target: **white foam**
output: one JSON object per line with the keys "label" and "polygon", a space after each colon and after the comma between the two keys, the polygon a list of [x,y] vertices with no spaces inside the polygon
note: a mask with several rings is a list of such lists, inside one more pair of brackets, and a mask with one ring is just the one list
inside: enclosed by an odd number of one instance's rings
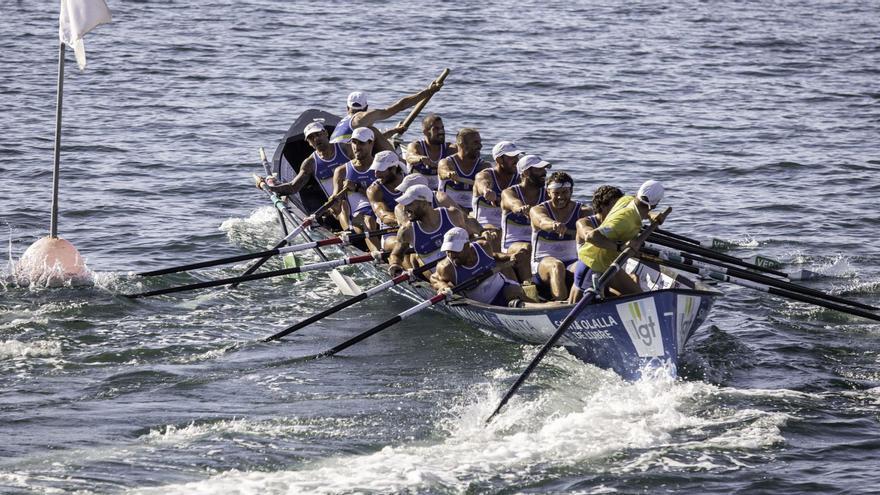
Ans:
{"label": "white foam", "polygon": [[268,206],[263,206],[251,212],[250,216],[246,218],[241,218],[235,217],[224,220],[220,225],[219,230],[225,232],[230,241],[238,245],[245,245],[252,244],[255,238],[265,239],[277,237],[281,231],[278,225],[278,216],[277,211],[274,207]]}
{"label": "white foam", "polygon": [[5,341],[0,341],[0,359],[13,359],[35,357],[51,357],[60,356],[62,352],[61,343],[53,341],[45,341],[23,342],[15,340],[7,340]]}
{"label": "white foam", "polygon": [[[782,441],[779,428],[787,419],[786,415],[751,409],[738,411],[716,406],[725,391],[701,382],[682,382],[664,378],[628,383],[611,374],[555,355],[548,360],[556,372],[548,381],[546,368],[539,379],[542,392],[536,397],[516,397],[490,426],[483,422],[494,408],[506,387],[495,381],[481,385],[452,405],[446,418],[438,426],[443,436],[441,440],[385,446],[373,454],[331,457],[295,470],[270,473],[229,471],[198,482],[163,487],[143,493],[235,493],[242,494],[375,492],[379,493],[447,491],[464,492],[475,483],[526,479],[550,469],[589,465],[591,469],[612,472],[624,469],[642,470],[657,466],[671,469],[704,470],[723,464],[727,467],[746,464],[726,459],[738,450],[761,449]],[[609,456],[634,449],[651,449],[650,455],[638,456],[623,464],[604,465]],[[662,453],[673,446],[677,451],[694,450],[694,455],[672,458]]]}

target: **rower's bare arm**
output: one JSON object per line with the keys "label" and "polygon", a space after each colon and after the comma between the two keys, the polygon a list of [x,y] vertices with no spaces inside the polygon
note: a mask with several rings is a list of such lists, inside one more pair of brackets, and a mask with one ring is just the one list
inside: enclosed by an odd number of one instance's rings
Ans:
{"label": "rower's bare arm", "polygon": [[444,158],[439,161],[437,169],[438,171],[438,178],[445,180],[454,180],[456,174],[454,168],[448,159]]}
{"label": "rower's bare arm", "polygon": [[414,141],[409,143],[406,149],[406,162],[411,165],[420,163],[425,156],[421,154],[420,145],[419,147],[418,141]]}
{"label": "rower's bare arm", "polygon": [[450,208],[448,211],[450,219],[455,226],[463,228],[468,231],[471,237],[476,237],[481,235],[484,229],[476,220],[471,217],[465,215],[462,210],[455,208]]}
{"label": "rower's bare arm", "polygon": [[334,169],[333,182],[333,195],[335,196],[345,189],[345,180],[346,166],[341,166]]}
{"label": "rower's bare arm", "polygon": [[447,260],[449,259],[443,259],[437,264],[435,273],[431,275],[430,280],[432,287],[439,292],[445,290],[445,289],[454,287],[454,283],[453,279],[455,271],[452,263]]}
{"label": "rower's bare arm", "polygon": [[483,169],[475,175],[473,191],[476,196],[486,196],[487,192],[492,192],[492,186],[491,175],[488,169]]}
{"label": "rower's bare arm", "polygon": [[517,213],[521,210],[524,204],[514,192],[513,188],[509,188],[502,191],[501,196],[501,207],[502,209],[510,212]]}
{"label": "rower's bare arm", "polygon": [[393,226],[397,224],[397,220],[393,212],[390,212],[382,197],[381,189],[378,184],[374,183],[369,186],[366,192],[366,195],[374,212],[379,220],[386,225]]}
{"label": "rower's bare arm", "polygon": [[378,122],[388,119],[403,110],[413,106],[423,99],[427,96],[439,90],[440,86],[433,83],[429,87],[415,94],[402,98],[387,108],[369,110],[356,114],[352,119],[352,128],[358,127],[371,126]]}
{"label": "rower's bare arm", "polygon": [[389,267],[388,271],[390,276],[397,276],[403,269],[404,258],[405,254],[409,248],[412,241],[412,231],[411,224],[408,223],[400,227],[397,234],[397,243],[393,249],[389,256]]}
{"label": "rower's bare arm", "polygon": [[545,206],[538,205],[530,209],[529,215],[531,221],[532,227],[538,230],[548,231],[553,231],[556,223],[547,211]]}

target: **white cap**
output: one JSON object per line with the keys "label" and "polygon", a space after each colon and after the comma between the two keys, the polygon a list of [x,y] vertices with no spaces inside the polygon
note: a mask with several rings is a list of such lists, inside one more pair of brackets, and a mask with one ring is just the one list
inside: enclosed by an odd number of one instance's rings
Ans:
{"label": "white cap", "polygon": [[444,234],[443,241],[441,247],[441,251],[452,251],[459,252],[462,250],[469,240],[469,234],[465,229],[458,227],[453,227]]}
{"label": "white cap", "polygon": [[399,192],[405,192],[409,188],[415,185],[422,185],[429,188],[429,183],[428,179],[424,176],[418,173],[412,173],[404,177],[401,182],[395,189]]}
{"label": "white cap", "polygon": [[551,164],[543,160],[539,157],[535,155],[524,155],[517,163],[517,170],[519,174],[524,173],[527,169],[532,168],[546,168],[551,166]]}
{"label": "white cap", "polygon": [[515,143],[508,141],[501,141],[494,146],[492,150],[492,155],[493,159],[496,159],[502,155],[514,157],[519,155],[523,153],[518,149]]}
{"label": "white cap", "polygon": [[410,187],[397,199],[398,204],[401,204],[405,206],[417,200],[425,201],[430,203],[433,198],[433,192],[426,186],[417,184]]}
{"label": "white cap", "polygon": [[375,171],[384,171],[395,166],[403,166],[396,154],[392,151],[385,150],[378,153],[374,156],[372,164],[368,169]]}
{"label": "white cap", "polygon": [[374,134],[372,130],[366,127],[359,127],[353,131],[351,136],[351,140],[357,140],[362,142],[373,141],[374,139]]}
{"label": "white cap", "polygon": [[354,109],[359,110],[367,107],[367,99],[365,93],[358,91],[350,93],[347,99],[347,107]]}
{"label": "white cap", "polygon": [[307,137],[312,134],[327,130],[322,124],[318,122],[310,122],[304,129],[304,137]]}
{"label": "white cap", "polygon": [[665,191],[663,186],[659,181],[649,180],[642,184],[637,193],[636,198],[641,202],[646,204],[652,208],[656,207],[663,198]]}

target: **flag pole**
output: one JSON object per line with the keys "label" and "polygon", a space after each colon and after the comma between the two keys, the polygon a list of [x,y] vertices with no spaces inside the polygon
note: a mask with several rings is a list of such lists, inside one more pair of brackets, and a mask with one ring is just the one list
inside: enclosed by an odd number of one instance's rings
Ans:
{"label": "flag pole", "polygon": [[55,137],[54,146],[54,158],[53,181],[50,228],[50,238],[58,238],[57,218],[58,216],[58,204],[60,173],[61,124],[62,120],[62,110],[64,77],[65,59],[66,49],[63,40],[59,45],[58,76],[57,86],[56,109]]}

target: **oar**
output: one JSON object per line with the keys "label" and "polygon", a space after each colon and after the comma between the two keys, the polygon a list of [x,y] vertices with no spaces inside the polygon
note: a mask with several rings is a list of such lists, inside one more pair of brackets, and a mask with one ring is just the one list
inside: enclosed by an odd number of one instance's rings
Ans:
{"label": "oar", "polygon": [[[661,229],[657,229],[656,234],[716,251],[730,249],[740,247],[736,244],[714,238],[708,241],[702,241]],[[780,261],[761,255],[753,255],[742,260],[749,263],[766,268],[777,270],[781,269],[783,265]],[[814,278],[819,276],[818,273],[802,269],[798,277],[800,279]]]}
{"label": "oar", "polygon": [[[486,419],[486,423],[490,422],[516,393],[521,386],[545,356],[578,317],[582,310],[598,296],[598,291],[602,291],[604,287],[616,273],[620,271],[627,258],[636,253],[631,247],[627,247],[614,261],[598,280],[595,287],[588,288],[583,297],[570,311],[560,324],[556,331],[544,345],[508,391],[490,416]],[[670,207],[653,219],[650,225],[639,236],[636,242],[643,243],[648,237],[670,213],[673,208]]]}
{"label": "oar", "polygon": [[300,359],[317,359],[332,356],[363,340],[423,310],[449,298],[452,294],[469,289],[501,270],[511,265],[510,262],[497,265],[493,268],[483,270],[472,277],[460,283],[448,290],[433,296],[404,311],[380,324],[375,326],[370,329],[359,334],[332,348],[317,354]]}
{"label": "oar", "polygon": [[414,279],[423,273],[432,269],[443,257],[407,272],[405,272],[385,282],[309,317],[273,335],[263,339],[263,342],[268,342],[282,338],[324,318],[388,289],[405,281]]}
{"label": "oar", "polygon": [[257,252],[205,261],[157,270],[139,273],[136,275],[148,277],[198,269],[254,259],[286,254],[305,250],[334,245],[347,245],[362,239],[384,235],[388,233],[396,232],[399,228],[387,228],[374,231],[369,231],[364,233],[352,234],[345,233],[336,237],[303,243]]}
{"label": "oar", "polygon": [[[345,295],[357,295],[362,291],[354,280],[333,268],[329,273],[329,277],[336,285],[338,290]],[[276,207],[282,214],[282,226],[285,217],[290,219],[292,225],[300,221],[296,217],[290,210],[286,202],[282,201],[275,193],[271,193],[267,188],[258,183],[261,188],[270,198]],[[314,252],[324,261],[330,261],[320,248],[314,248]],[[303,230],[301,234],[307,241],[313,241],[307,231]],[[316,215],[313,214],[305,219],[312,219],[312,224]],[[333,197],[328,200],[328,203],[332,203]],[[344,190],[338,193],[338,195],[344,194]],[[232,285],[233,289],[237,285]],[[257,176],[254,180],[258,180]]]}
{"label": "oar", "polygon": [[168,288],[133,294],[126,294],[125,297],[133,299],[182,292],[218,286],[233,284],[237,285],[243,282],[312,271],[372,261],[380,262],[387,258],[388,252],[376,252],[368,254],[349,257],[306,265],[247,275],[232,277]]}
{"label": "oar", "polygon": [[644,256],[645,260],[650,261],[686,272],[707,276],[719,281],[731,283],[786,298],[830,309],[876,321],[880,321],[880,316],[870,312],[833,303],[823,299],[783,289],[772,287],[768,285],[726,274],[718,270],[707,268],[701,268],[673,261],[652,256]]}
{"label": "oar", "polygon": [[740,269],[734,267],[730,267],[719,261],[704,258],[686,253],[660,249],[645,248],[643,252],[674,262],[681,263],[725,274],[729,274],[735,277],[756,282],[786,290],[851,306],[874,311],[880,310],[879,308],[826,293],[822,291]]}
{"label": "oar", "polygon": [[736,265],[758,271],[775,275],[784,278],[789,277],[786,273],[746,262],[738,258],[721,253],[685,242],[675,240],[664,236],[653,234],[648,239],[648,241],[657,244],[689,253],[698,255]]}
{"label": "oar", "polygon": [[[343,189],[329,198],[325,203],[302,221],[299,226],[291,230],[289,234],[276,244],[272,249],[277,249],[285,245],[292,238],[302,233],[304,234],[305,229],[314,224],[317,218],[334,204],[346,191]],[[286,211],[286,207],[281,199],[274,193],[269,190],[265,182],[259,181],[258,186],[269,195],[278,211]],[[272,254],[261,258],[247,269],[241,276],[250,275],[271,258]]]}
{"label": "oar", "polygon": [[[408,115],[397,127],[401,128],[403,129],[393,135],[392,139],[404,134],[418,115],[427,104],[433,95],[433,93],[416,104],[416,106],[412,109]],[[435,81],[438,85],[442,86],[450,71],[447,67]]]}

